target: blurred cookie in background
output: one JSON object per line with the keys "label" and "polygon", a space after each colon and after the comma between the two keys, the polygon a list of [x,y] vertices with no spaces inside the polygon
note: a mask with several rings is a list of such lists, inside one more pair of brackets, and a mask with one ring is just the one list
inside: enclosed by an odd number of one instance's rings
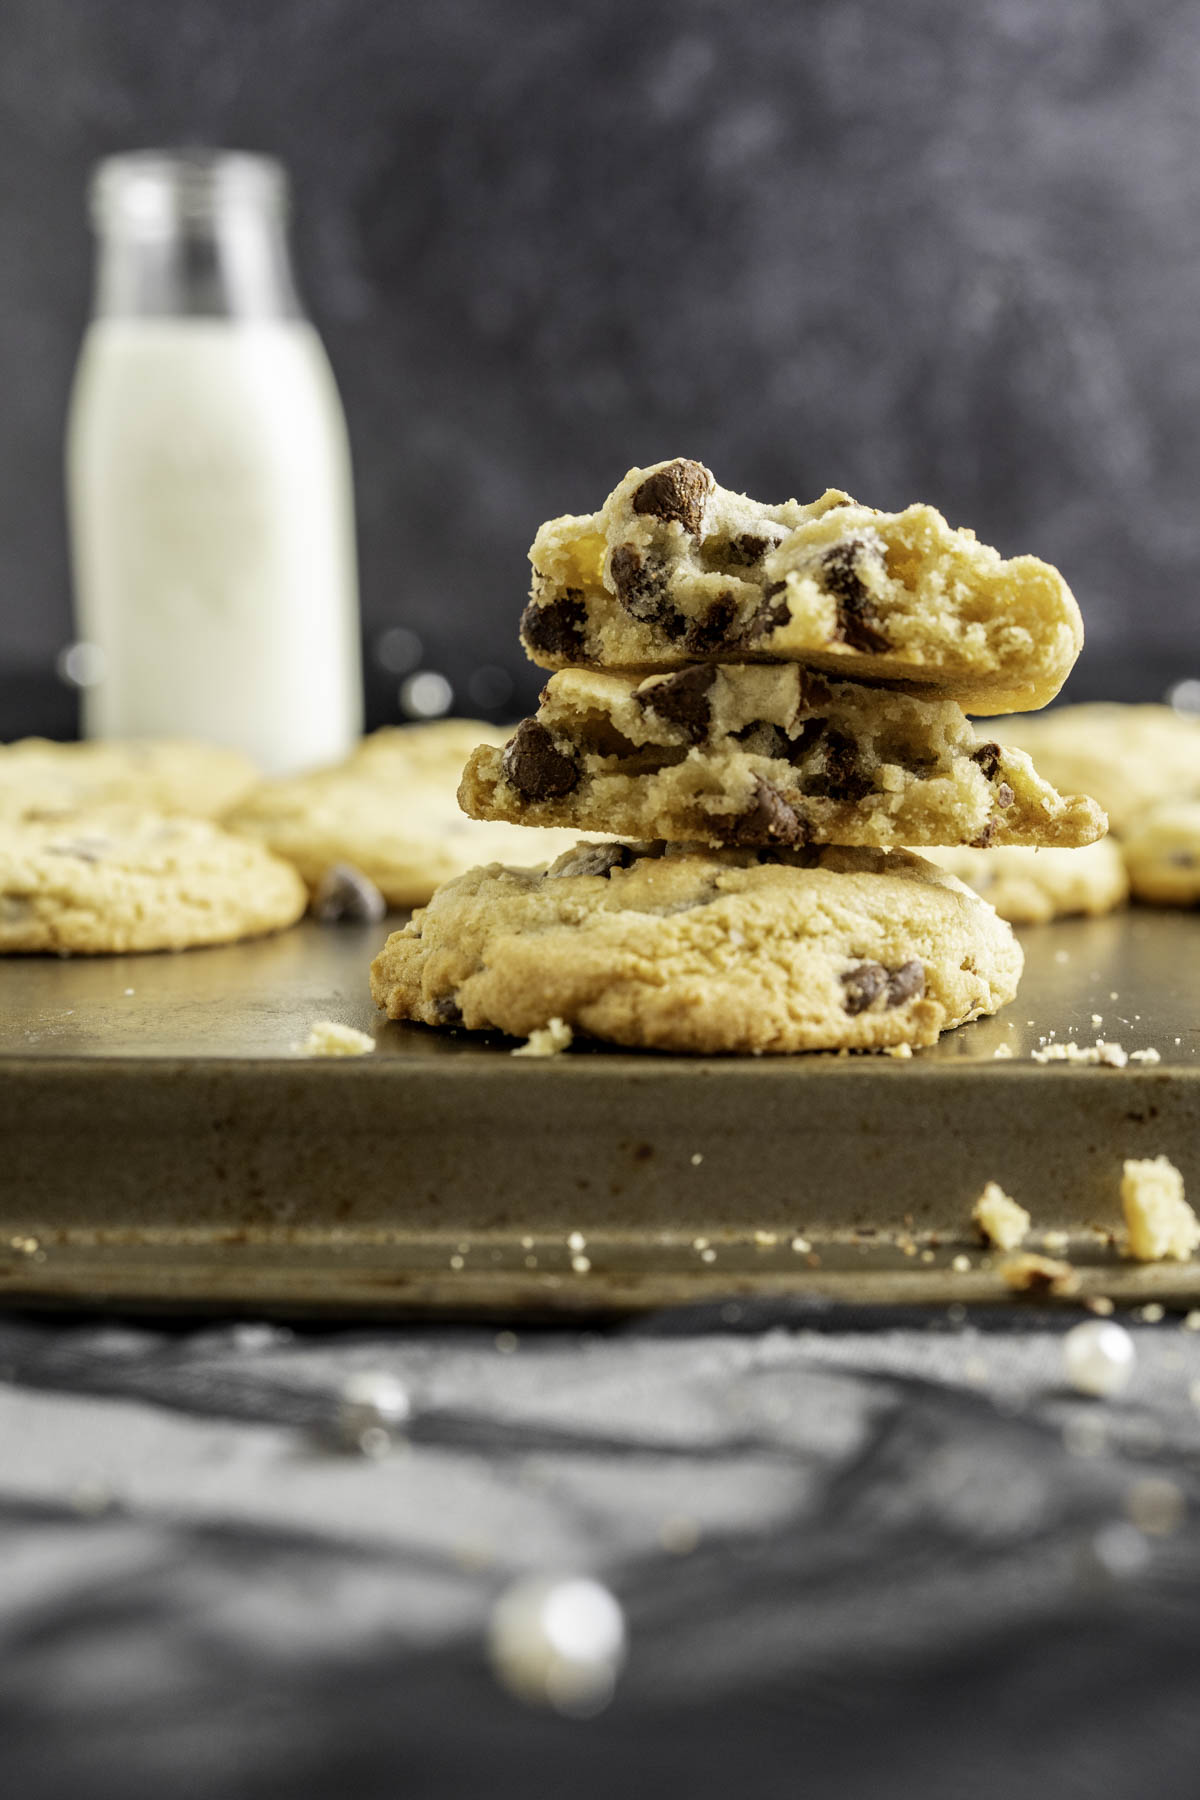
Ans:
{"label": "blurred cookie in background", "polygon": [[1006,846],[988,850],[966,847],[926,848],[919,854],[957,876],[995,908],[999,915],[1014,924],[1033,924],[1070,916],[1099,916],[1114,910],[1128,898],[1129,882],[1120,847],[1110,837],[1077,849]]}
{"label": "blurred cookie in background", "polygon": [[1189,907],[1200,903],[1200,798],[1170,801],[1150,811],[1139,826],[1128,833],[1122,845],[1130,886],[1137,899],[1159,905]]}
{"label": "blurred cookie in background", "polygon": [[1200,715],[1156,704],[1132,705],[1109,702],[1065,706],[1034,716],[1023,714],[988,722],[988,731],[1001,742],[1029,752],[1044,778],[1064,791],[1090,793],[1108,814],[1111,831],[1121,838],[1141,825],[1147,808],[1169,799],[1200,798]]}
{"label": "blurred cookie in background", "polygon": [[215,744],[187,740],[123,739],[65,742],[28,738],[0,746],[0,818],[61,814],[110,805],[139,807],[163,813],[215,818],[237,802],[261,779],[261,772],[244,753]]}

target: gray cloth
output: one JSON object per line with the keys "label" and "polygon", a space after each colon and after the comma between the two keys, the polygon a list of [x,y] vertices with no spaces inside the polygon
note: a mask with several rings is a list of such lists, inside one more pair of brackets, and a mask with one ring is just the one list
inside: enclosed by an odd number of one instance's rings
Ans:
{"label": "gray cloth", "polygon": [[[23,1319],[0,1322],[0,1634],[0,1738],[7,1791],[25,1796],[283,1797],[645,1792],[943,1796],[1196,1794],[1199,1738],[1191,1692],[1200,1669],[1198,1488],[1200,1337],[1172,1322],[1136,1329],[1138,1370],[1120,1401],[1084,1400],[1063,1385],[1061,1319],[1009,1314],[868,1315],[797,1305],[717,1308],[605,1331],[415,1327],[338,1333],[248,1325],[185,1329]],[[626,1608],[632,1653],[610,1709],[585,1723],[521,1706],[496,1687],[482,1650],[489,1609],[508,1581],[529,1570],[593,1571]],[[332,1436],[342,1382],[361,1368],[399,1375],[414,1403],[407,1443],[382,1461],[346,1454]]]}

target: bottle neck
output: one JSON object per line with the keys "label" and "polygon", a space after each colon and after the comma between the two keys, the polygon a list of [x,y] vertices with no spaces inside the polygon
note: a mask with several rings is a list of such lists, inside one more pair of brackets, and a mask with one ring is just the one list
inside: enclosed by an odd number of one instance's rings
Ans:
{"label": "bottle neck", "polygon": [[92,211],[98,238],[93,316],[108,319],[195,317],[248,321],[304,318],[293,276],[286,233],[286,189],[281,170],[267,160],[239,156],[179,157],[142,153],[101,163],[93,182]]}

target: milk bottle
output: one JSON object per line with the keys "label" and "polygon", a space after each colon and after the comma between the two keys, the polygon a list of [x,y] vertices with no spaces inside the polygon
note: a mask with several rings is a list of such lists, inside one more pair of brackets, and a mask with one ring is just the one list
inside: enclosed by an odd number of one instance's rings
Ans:
{"label": "milk bottle", "polygon": [[350,464],[344,419],[327,356],[295,297],[285,234],[286,184],[282,169],[268,159],[238,155],[188,156],[142,153],[108,159],[92,179],[92,211],[99,238],[95,309],[79,358],[68,423],[67,475],[78,636],[96,647],[97,680],[82,695],[87,736],[188,736],[215,740],[247,751],[271,772],[285,772],[341,757],[361,731],[361,678]]}

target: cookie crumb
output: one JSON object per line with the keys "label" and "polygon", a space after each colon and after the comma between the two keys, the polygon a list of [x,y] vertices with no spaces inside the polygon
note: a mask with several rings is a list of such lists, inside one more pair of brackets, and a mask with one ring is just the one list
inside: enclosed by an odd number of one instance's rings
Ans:
{"label": "cookie crumb", "polygon": [[370,1035],[356,1028],[330,1020],[321,1020],[313,1024],[305,1041],[294,1047],[304,1056],[341,1057],[365,1055],[374,1051],[376,1042]]}
{"label": "cookie crumb", "polygon": [[1142,1306],[1139,1310],[1139,1316],[1144,1323],[1151,1324],[1156,1324],[1162,1321],[1165,1315],[1165,1310],[1162,1304],[1155,1302],[1151,1302]]}
{"label": "cookie crumb", "polygon": [[972,1265],[969,1257],[963,1254],[959,1254],[954,1257],[951,1264],[952,1270],[957,1273],[968,1273],[971,1269]]}
{"label": "cookie crumb", "polygon": [[514,1048],[511,1055],[543,1058],[557,1055],[568,1049],[573,1041],[573,1029],[559,1017],[555,1016],[548,1021],[545,1027],[533,1030],[525,1044]]}
{"label": "cookie crumb", "polygon": [[1127,1249],[1130,1256],[1140,1261],[1188,1260],[1200,1241],[1200,1222],[1184,1197],[1184,1186],[1181,1173],[1163,1154],[1153,1159],[1129,1159],[1124,1162],[1121,1197],[1128,1234]]}
{"label": "cookie crumb", "polygon": [[796,1235],[791,1240],[791,1250],[797,1254],[804,1255],[810,1254],[812,1248],[811,1242],[801,1235]]}
{"label": "cookie crumb", "polygon": [[997,1047],[993,1053],[994,1059],[1011,1059],[1013,1056],[1013,1051],[1010,1045],[1006,1043],[1002,1043]]}
{"label": "cookie crumb", "polygon": [[1107,1296],[1098,1295],[1089,1297],[1084,1302],[1085,1308],[1096,1316],[1105,1317],[1111,1317],[1115,1310],[1114,1300]]}
{"label": "cookie crumb", "polygon": [[1200,1310],[1194,1309],[1187,1313],[1182,1322],[1182,1328],[1191,1332],[1200,1331]]}
{"label": "cookie crumb", "polygon": [[1002,1265],[1001,1272],[1007,1286],[1015,1291],[1061,1298],[1071,1296],[1079,1290],[1080,1280],[1078,1273],[1069,1263],[1030,1253],[1024,1253],[1007,1261]]}
{"label": "cookie crumb", "polygon": [[1013,1251],[1022,1243],[1030,1228],[1032,1216],[993,1181],[989,1181],[975,1203],[971,1217],[986,1239],[1002,1251]]}
{"label": "cookie crumb", "polygon": [[1060,1230],[1050,1230],[1043,1233],[1042,1238],[1043,1249],[1053,1254],[1064,1252],[1069,1248],[1070,1240],[1068,1232]]}
{"label": "cookie crumb", "polygon": [[883,1053],[891,1057],[902,1059],[910,1059],[913,1055],[913,1050],[911,1045],[907,1043],[900,1043],[892,1045],[885,1046]]}
{"label": "cookie crumb", "polygon": [[1149,1064],[1155,1064],[1161,1061],[1160,1052],[1155,1048],[1150,1047],[1134,1051],[1130,1055],[1130,1060],[1134,1062],[1141,1062]]}
{"label": "cookie crumb", "polygon": [[1081,1045],[1074,1042],[1048,1043],[1042,1048],[1031,1051],[1031,1059],[1039,1063],[1062,1062],[1108,1066],[1118,1068],[1124,1067],[1130,1059],[1121,1044],[1099,1041],[1093,1045]]}
{"label": "cookie crumb", "polygon": [[1094,1012],[1091,1016],[1091,1022],[1094,1027],[1099,1028],[1103,1023],[1103,1016]]}

